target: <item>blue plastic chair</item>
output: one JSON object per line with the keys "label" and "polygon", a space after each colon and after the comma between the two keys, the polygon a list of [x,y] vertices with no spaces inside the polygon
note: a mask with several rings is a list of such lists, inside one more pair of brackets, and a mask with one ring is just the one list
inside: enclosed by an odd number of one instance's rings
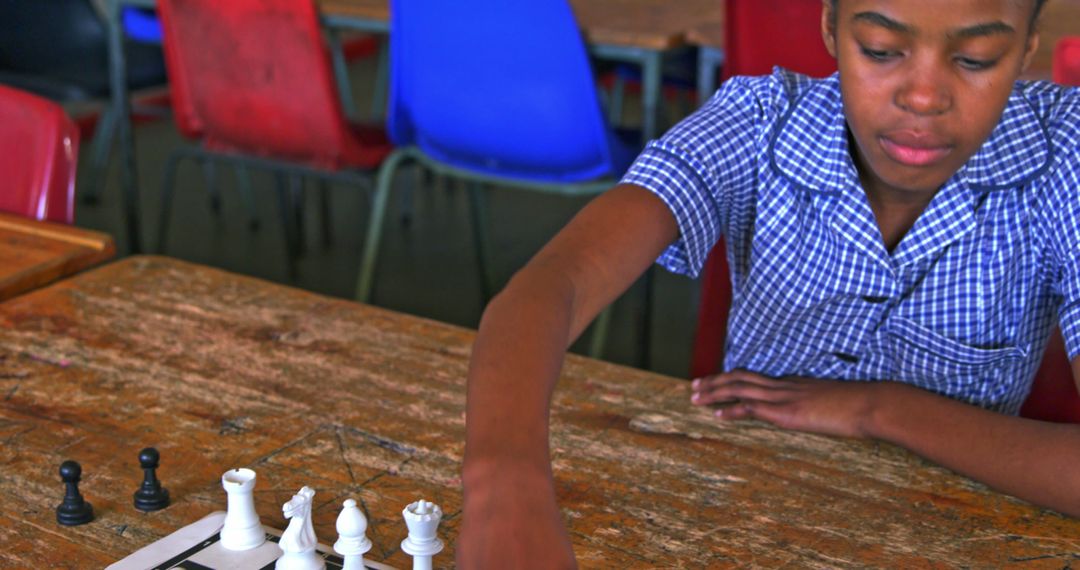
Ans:
{"label": "blue plastic chair", "polygon": [[129,38],[139,42],[155,44],[161,44],[163,36],[161,22],[154,10],[134,7],[125,7],[122,11],[122,21],[125,35]]}
{"label": "blue plastic chair", "polygon": [[[491,282],[486,267],[487,245],[481,185],[486,184],[578,196],[596,195],[613,186],[639,151],[635,137],[621,137],[608,125],[597,92],[586,49],[570,7],[565,0],[461,0],[451,3],[416,0],[391,0],[390,75],[388,134],[398,148],[380,169],[357,289],[358,300],[370,300],[382,227],[395,171],[406,161],[416,161],[438,174],[469,180],[475,240],[479,253],[483,300],[490,298]],[[608,312],[603,313],[592,339],[591,354],[597,355],[602,347]]]}

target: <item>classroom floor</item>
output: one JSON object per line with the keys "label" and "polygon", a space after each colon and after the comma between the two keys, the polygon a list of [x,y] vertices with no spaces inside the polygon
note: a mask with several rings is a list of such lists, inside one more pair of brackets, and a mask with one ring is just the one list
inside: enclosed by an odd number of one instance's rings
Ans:
{"label": "classroom floor", "polygon": [[[163,249],[156,241],[163,170],[171,150],[189,143],[180,136],[169,119],[136,125],[135,132],[144,249],[149,253],[159,253],[336,297],[353,298],[371,193],[369,189],[332,185],[332,243],[324,248],[320,238],[320,219],[314,182],[307,183],[306,252],[300,259],[296,281],[291,280],[287,270],[284,236],[271,176],[255,172],[253,179],[260,229],[249,231],[246,212],[229,169],[219,167],[217,178],[223,201],[220,216],[213,216],[201,169],[187,161],[179,171],[168,242]],[[401,200],[393,199],[382,244],[373,304],[474,329],[482,312],[478,272],[472,242],[468,202],[462,188],[443,183],[424,185],[417,169],[407,168],[398,175],[394,193],[413,187],[413,223],[400,224]],[[495,188],[490,194],[490,205],[493,269],[503,285],[585,202],[581,200]],[[656,282],[651,334],[651,370],[678,377],[687,377],[698,292],[698,282],[655,268]],[[645,368],[639,344],[644,295],[640,282],[617,302],[604,360]],[[101,200],[92,206],[77,200],[76,225],[109,232],[116,238],[120,255],[127,253],[117,161],[114,157]],[[371,58],[354,62],[349,69],[360,112],[368,109],[375,62]],[[82,160],[86,161],[91,141],[82,141]],[[574,352],[583,353],[585,337],[574,346]],[[633,101],[627,104],[627,118],[634,116]],[[77,189],[86,188],[81,177]]]}

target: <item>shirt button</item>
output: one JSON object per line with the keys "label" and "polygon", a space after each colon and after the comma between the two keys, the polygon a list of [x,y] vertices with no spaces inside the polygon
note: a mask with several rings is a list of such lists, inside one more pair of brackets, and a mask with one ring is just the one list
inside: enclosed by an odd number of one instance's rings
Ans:
{"label": "shirt button", "polygon": [[863,300],[869,303],[878,304],[888,301],[888,297],[875,296],[871,296],[867,295],[862,297]]}
{"label": "shirt button", "polygon": [[857,356],[846,353],[840,352],[834,352],[833,355],[842,361],[854,364],[859,362],[859,358]]}

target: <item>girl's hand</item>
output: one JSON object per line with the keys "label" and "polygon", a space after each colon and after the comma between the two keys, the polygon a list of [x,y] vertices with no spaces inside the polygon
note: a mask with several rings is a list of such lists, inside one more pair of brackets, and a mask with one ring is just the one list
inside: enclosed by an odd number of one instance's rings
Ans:
{"label": "girl's hand", "polygon": [[885,383],[873,382],[831,381],[794,377],[774,379],[743,370],[696,379],[692,383],[691,402],[696,405],[716,407],[714,415],[721,420],[759,419],[783,428],[839,436],[861,438],[869,437],[868,427]]}

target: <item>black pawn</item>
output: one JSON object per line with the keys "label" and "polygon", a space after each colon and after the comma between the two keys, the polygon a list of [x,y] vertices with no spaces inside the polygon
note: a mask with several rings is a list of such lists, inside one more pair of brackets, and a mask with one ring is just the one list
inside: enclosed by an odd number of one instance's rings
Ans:
{"label": "black pawn", "polygon": [[156,476],[156,470],[159,465],[159,452],[153,448],[144,448],[139,455],[139,461],[144,473],[144,479],[141,486],[134,494],[134,505],[136,509],[147,512],[163,509],[169,505],[169,498],[168,491],[162,487]]}
{"label": "black pawn", "polygon": [[69,460],[63,462],[59,469],[59,474],[66,487],[65,495],[62,502],[56,509],[57,520],[59,524],[67,526],[81,525],[92,521],[94,517],[91,503],[85,501],[78,488],[78,484],[81,477],[81,466],[75,461]]}

